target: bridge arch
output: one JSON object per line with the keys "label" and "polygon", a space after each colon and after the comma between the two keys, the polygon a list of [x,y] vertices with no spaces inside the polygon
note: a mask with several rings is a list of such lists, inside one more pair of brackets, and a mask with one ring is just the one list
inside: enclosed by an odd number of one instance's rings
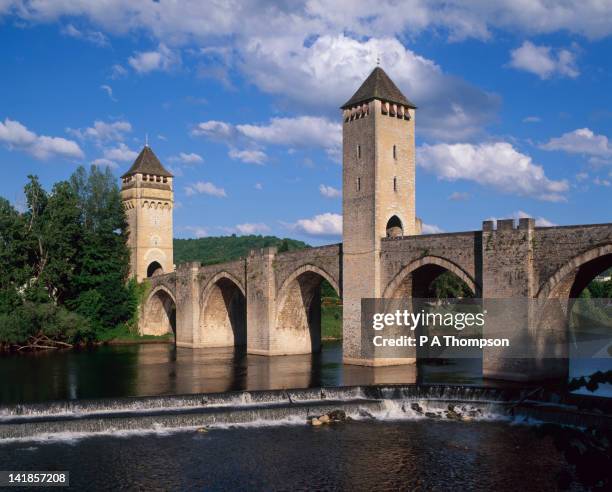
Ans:
{"label": "bridge arch", "polygon": [[612,267],[612,244],[604,244],[583,252],[574,257],[555,272],[541,287],[536,297],[541,300],[551,298],[573,298],[577,297],[593,278]]}
{"label": "bridge arch", "polygon": [[140,331],[142,335],[156,335],[158,336],[172,333],[176,339],[176,300],[174,295],[170,289],[163,285],[158,285],[152,290],[144,304],[143,315],[143,321],[140,325]]}
{"label": "bridge arch", "polygon": [[244,286],[240,280],[227,271],[221,271],[214,275],[207,283],[202,292],[200,306],[201,311],[200,318],[200,342],[203,347],[222,347],[246,345],[246,298]]}
{"label": "bridge arch", "polygon": [[318,352],[321,347],[321,319],[320,288],[322,281],[326,280],[339,296],[341,291],[339,283],[333,276],[323,269],[312,264],[304,264],[292,272],[281,285],[277,292],[276,331],[276,344],[288,353],[305,353]]}
{"label": "bridge arch", "polygon": [[413,274],[421,269],[427,269],[423,272],[428,284],[445,271],[451,272],[466,284],[474,295],[479,295],[482,290],[470,274],[453,262],[438,256],[427,255],[416,260],[403,267],[388,284],[383,293],[383,298],[412,297],[419,292],[413,292],[413,287],[407,285]]}

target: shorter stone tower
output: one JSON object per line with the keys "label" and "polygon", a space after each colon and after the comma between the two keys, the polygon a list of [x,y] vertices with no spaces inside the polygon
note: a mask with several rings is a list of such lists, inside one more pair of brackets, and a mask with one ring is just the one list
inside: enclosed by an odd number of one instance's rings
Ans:
{"label": "shorter stone tower", "polygon": [[121,177],[122,181],[121,194],[129,228],[128,244],[131,256],[130,263],[131,275],[136,277],[138,281],[151,276],[174,271],[173,254],[173,193],[172,174],[166,170],[147,144],[142,150],[128,171]]}

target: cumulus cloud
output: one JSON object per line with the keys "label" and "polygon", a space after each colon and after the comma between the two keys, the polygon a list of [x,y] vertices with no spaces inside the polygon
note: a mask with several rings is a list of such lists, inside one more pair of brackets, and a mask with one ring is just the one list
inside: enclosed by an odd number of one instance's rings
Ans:
{"label": "cumulus cloud", "polygon": [[546,143],[539,147],[549,151],[562,151],[568,153],[588,155],[593,157],[592,162],[595,164],[607,163],[609,158],[612,158],[612,144],[606,136],[595,134],[590,128],[581,128],[573,131],[565,133],[559,137],[552,138]]}
{"label": "cumulus cloud", "polygon": [[105,158],[114,161],[120,161],[125,162],[134,161],[139,153],[127,147],[126,143],[120,143],[115,147],[104,149],[103,153]]}
{"label": "cumulus cloud", "polygon": [[60,29],[63,35],[86,41],[96,45],[102,47],[108,46],[109,43],[107,38],[102,32],[96,31],[86,30],[84,31],[80,30],[73,25],[69,24]]}
{"label": "cumulus cloud", "polygon": [[505,217],[498,217],[500,218],[491,217],[486,220],[491,220],[495,222],[502,219],[513,219],[517,221],[522,218],[535,218],[535,222],[536,226],[541,227],[553,227],[559,225],[545,218],[540,216],[536,217],[528,213],[521,210],[518,210],[509,215]]}
{"label": "cumulus cloud", "polygon": [[267,159],[267,155],[263,151],[255,149],[247,150],[230,149],[228,153],[229,157],[234,160],[239,160],[246,163],[256,164],[260,165],[264,164]]}
{"label": "cumulus cloud", "polygon": [[539,46],[534,44],[529,41],[525,41],[519,48],[511,51],[511,59],[508,66],[535,74],[542,79],[547,79],[554,75],[575,78],[580,74],[576,66],[576,56],[575,52],[565,49],[554,50],[548,46]]}
{"label": "cumulus cloud", "polygon": [[89,127],[82,129],[74,129],[68,128],[67,132],[76,137],[82,139],[90,139],[99,143],[111,141],[122,141],[124,138],[126,133],[129,133],[133,130],[131,124],[127,121],[122,120],[109,123],[100,120],[96,120],[91,127]]}
{"label": "cumulus cloud", "polygon": [[164,43],[160,43],[157,50],[136,53],[127,60],[129,64],[137,73],[146,73],[154,71],[168,71],[181,63],[179,54],[168,48]]}
{"label": "cumulus cloud", "polygon": [[114,97],[112,88],[110,85],[104,84],[100,86],[100,89],[107,93],[108,97],[114,102],[117,102],[117,99]]}
{"label": "cumulus cloud", "polygon": [[44,135],[38,135],[30,130],[18,121],[7,118],[2,123],[0,120],[0,142],[2,142],[11,150],[17,150],[25,152],[38,159],[44,160],[53,157],[59,157],[79,159],[84,157],[84,153],[76,142],[60,137],[52,137]]}
{"label": "cumulus cloud", "polygon": [[181,152],[175,156],[171,156],[169,159],[170,162],[189,164],[197,164],[203,162],[203,158],[199,154],[195,153],[189,153]]}
{"label": "cumulus cloud", "polygon": [[198,123],[192,130],[191,133],[194,136],[203,136],[213,140],[222,141],[226,141],[234,135],[234,129],[232,125],[225,122],[214,120]]}
{"label": "cumulus cloud", "polygon": [[593,181],[594,184],[598,186],[603,186],[607,187],[611,186],[611,181],[606,179],[601,179],[603,178],[596,177]]}
{"label": "cumulus cloud", "polygon": [[113,79],[118,79],[122,78],[126,76],[128,72],[122,65],[118,64],[114,64],[111,68],[111,72],[110,77]]}
{"label": "cumulus cloud", "polygon": [[423,223],[422,226],[422,234],[435,234],[442,233],[445,231],[436,225],[429,224]]}
{"label": "cumulus cloud", "polygon": [[242,224],[238,224],[233,227],[226,227],[222,229],[229,233],[236,233],[242,235],[264,234],[270,232],[270,228],[267,224],[263,223],[244,223]]}
{"label": "cumulus cloud", "polygon": [[256,38],[251,39],[246,46],[246,54],[242,68],[261,90],[280,96],[291,106],[337,114],[337,108],[348,99],[364,80],[380,58],[381,64],[408,98],[421,108],[418,113],[420,131],[433,138],[446,139],[460,139],[479,132],[483,126],[494,118],[500,103],[499,97],[481,90],[458,78],[445,74],[438,65],[406,48],[396,39],[391,38],[360,40],[353,39],[345,35],[322,35],[310,44],[303,43],[298,46]]}
{"label": "cumulus cloud", "polygon": [[453,201],[466,201],[470,199],[470,194],[466,192],[453,192],[448,198],[448,200]]}
{"label": "cumulus cloud", "polygon": [[447,144],[423,145],[417,149],[417,164],[426,170],[437,175],[439,179],[454,181],[462,179],[474,181],[484,186],[492,187],[500,192],[532,197],[537,199],[549,201],[561,201],[565,199],[564,194],[569,188],[567,181],[557,181],[549,179],[545,174],[543,168],[532,161],[531,157],[520,152],[507,142],[497,142],[474,145],[466,143],[458,144]]}
{"label": "cumulus cloud", "polygon": [[342,193],[341,190],[334,188],[334,187],[321,184],[319,187],[320,194],[325,197],[328,198],[337,198],[341,197]]}
{"label": "cumulus cloud", "polygon": [[183,2],[126,2],[122,0],[106,0],[102,9],[98,2],[79,0],[59,2],[28,2],[6,0],[0,6],[0,15],[11,13],[27,21],[43,22],[54,21],[64,17],[82,16],[109,31],[116,33],[145,30],[157,38],[177,43],[193,40],[209,40],[221,36],[250,37],[256,34],[272,37],[281,35],[289,39],[312,32],[352,32],[361,37],[389,35],[418,34],[428,29],[442,32],[454,41],[468,38],[489,39],[494,29],[507,29],[514,33],[542,34],[563,30],[595,39],[612,34],[612,4],[598,0],[568,0],[561,2],[538,0],[518,2],[514,0],[483,1],[445,0],[410,0],[408,8],[399,8],[395,0],[305,0],[298,2],[275,2],[273,7],[265,2],[219,2],[211,9],[208,3],[194,0]]}
{"label": "cumulus cloud", "polygon": [[208,229],[204,227],[198,226],[184,226],[183,229],[189,232],[195,236],[197,238],[205,237],[209,235]]}
{"label": "cumulus cloud", "polygon": [[263,186],[262,184],[258,182],[259,183],[255,183],[254,188],[259,191],[263,190]]}
{"label": "cumulus cloud", "polygon": [[521,120],[525,123],[537,123],[541,121],[541,118],[537,116],[528,116],[522,119],[524,120]]}
{"label": "cumulus cloud", "polygon": [[337,237],[342,235],[342,215],[334,213],[325,213],[306,219],[301,219],[294,223],[289,225],[292,230],[303,233],[312,236]]}
{"label": "cumulus cloud", "polygon": [[227,197],[226,191],[222,188],[218,187],[210,182],[206,182],[200,181],[186,187],[185,188],[185,192],[187,196],[192,196],[198,194],[204,194],[217,197]]}
{"label": "cumulus cloud", "polygon": [[301,116],[292,118],[272,118],[268,124],[264,125],[244,124],[236,126],[236,130],[245,137],[253,141],[263,144],[283,145],[293,147],[320,147],[324,149],[331,155],[338,155],[342,144],[342,133],[341,125],[320,117]]}
{"label": "cumulus cloud", "polygon": [[[337,159],[341,153],[342,135],[341,125],[322,117],[300,116],[296,117],[282,117],[272,118],[267,124],[242,124],[234,125],[226,122],[214,120],[199,123],[192,129],[191,134],[195,136],[202,136],[214,141],[224,142],[231,146],[241,143],[248,146],[280,145],[292,148],[319,147],[325,150],[330,157]],[[266,155],[261,151],[254,150],[244,151],[233,149],[230,153],[230,157],[252,163],[263,163]]]}

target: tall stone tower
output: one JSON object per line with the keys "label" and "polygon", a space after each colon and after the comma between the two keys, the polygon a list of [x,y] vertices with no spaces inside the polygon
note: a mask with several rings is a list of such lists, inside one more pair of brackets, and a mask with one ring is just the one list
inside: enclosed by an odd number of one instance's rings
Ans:
{"label": "tall stone tower", "polygon": [[142,150],[128,171],[121,177],[122,181],[121,194],[127,218],[129,229],[128,245],[131,253],[131,274],[139,280],[155,275],[174,271],[173,254],[173,193],[172,174],[166,170],[147,144]]}
{"label": "tall stone tower", "polygon": [[382,296],[380,281],[380,259],[381,237],[409,235],[418,233],[415,213],[415,105],[406,98],[381,67],[376,67],[353,96],[341,108],[343,112],[343,349],[345,362],[360,364],[394,363],[391,361],[373,361],[364,356],[361,345],[361,298],[378,298]]}

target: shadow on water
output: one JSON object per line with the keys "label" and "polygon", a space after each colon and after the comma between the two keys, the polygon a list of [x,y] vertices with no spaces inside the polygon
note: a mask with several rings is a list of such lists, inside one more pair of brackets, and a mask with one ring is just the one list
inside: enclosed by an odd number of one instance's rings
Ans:
{"label": "shadow on water", "polygon": [[0,403],[5,404],[67,399],[73,399],[217,392],[240,390],[256,390],[351,385],[410,383],[482,384],[480,361],[467,359],[450,361],[422,361],[418,366],[412,365],[373,368],[342,364],[342,343],[338,341],[326,341],[320,353],[302,355],[270,357],[247,355],[243,348],[189,349],[166,344],[116,345],[78,351],[49,352],[0,357],[0,373],[6,375],[0,388]]}

